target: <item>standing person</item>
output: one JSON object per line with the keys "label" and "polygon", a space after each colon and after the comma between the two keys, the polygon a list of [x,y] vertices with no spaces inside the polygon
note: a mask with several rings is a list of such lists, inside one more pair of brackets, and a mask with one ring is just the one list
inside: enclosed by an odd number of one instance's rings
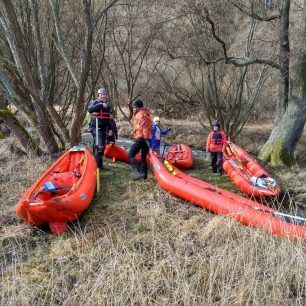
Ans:
{"label": "standing person", "polygon": [[[104,88],[100,88],[98,91],[98,95],[97,99],[91,102],[88,107],[88,111],[92,118],[90,122],[90,128],[94,138],[94,150],[97,150],[97,164],[100,169],[107,170],[103,165],[103,157],[106,144],[106,139],[107,135],[113,135],[112,125],[113,117],[111,108],[108,102],[108,91]],[[96,148],[96,136],[98,130],[98,145]],[[96,121],[98,124],[98,129],[96,129]]]}
{"label": "standing person", "polygon": [[[149,150],[150,140],[152,133],[152,120],[150,116],[150,111],[144,107],[142,100],[136,100],[133,105],[134,109],[134,113],[133,130],[135,142],[134,142],[129,151],[128,157],[130,161],[133,168],[137,170],[138,174],[133,180],[147,180],[147,173],[148,169],[147,164],[147,157]],[[136,154],[141,150],[141,164],[138,163],[135,158]]]}
{"label": "standing person", "polygon": [[213,124],[213,131],[211,131],[207,139],[206,147],[206,151],[211,153],[211,163],[212,171],[213,173],[217,173],[221,176],[223,172],[222,165],[222,160],[223,152],[226,146],[226,135],[224,131],[220,128],[220,124],[217,120]]}
{"label": "standing person", "polygon": [[160,148],[161,136],[164,135],[168,134],[170,130],[170,128],[165,129],[161,129],[160,124],[160,118],[158,117],[154,117],[153,122],[152,128],[151,147],[154,151],[156,151],[159,156],[160,154]]}

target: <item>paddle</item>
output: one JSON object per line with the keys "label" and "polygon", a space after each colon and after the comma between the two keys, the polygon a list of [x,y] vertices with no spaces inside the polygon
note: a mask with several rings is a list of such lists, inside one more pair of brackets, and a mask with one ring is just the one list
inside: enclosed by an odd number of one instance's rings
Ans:
{"label": "paddle", "polygon": [[74,175],[79,178],[80,176],[81,178],[82,174],[78,172],[77,173],[77,168],[80,166],[83,161],[85,157],[85,153],[82,158],[81,158],[76,166],[73,171]]}
{"label": "paddle", "polygon": [[98,125],[98,118],[96,118],[96,131],[95,148],[95,157],[97,165],[96,176],[96,192],[99,193],[100,189],[100,183],[99,168],[98,157],[99,159],[98,153],[99,155],[98,150],[99,141],[98,132],[99,134]]}
{"label": "paddle", "polygon": [[234,159],[227,158],[225,155],[223,155],[225,159],[230,160],[241,170],[243,170],[244,169],[243,162],[238,158],[236,154],[234,154],[234,152],[230,144],[228,143],[227,143],[226,147],[225,151],[226,150],[228,155],[233,157]]}
{"label": "paddle", "polygon": [[[254,209],[254,210],[269,214],[275,217],[284,222],[290,223],[296,225],[304,225],[306,224],[306,220],[305,218],[276,211],[271,210],[260,207],[254,206],[246,203],[242,203],[245,205],[250,208]],[[223,193],[214,188],[208,187],[207,188],[203,188],[205,189],[216,193],[221,194]],[[229,198],[233,200],[235,199],[231,198]]]}
{"label": "paddle", "polygon": [[162,159],[164,156],[166,146],[168,146],[168,144],[164,143],[163,150],[161,157]]}

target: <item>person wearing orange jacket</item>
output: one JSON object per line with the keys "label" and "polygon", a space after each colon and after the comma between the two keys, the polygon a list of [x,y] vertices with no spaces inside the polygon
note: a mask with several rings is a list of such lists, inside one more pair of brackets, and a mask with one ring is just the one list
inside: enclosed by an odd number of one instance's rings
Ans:
{"label": "person wearing orange jacket", "polygon": [[225,132],[220,128],[220,123],[217,121],[213,123],[213,131],[211,131],[207,139],[206,146],[206,151],[211,153],[211,162],[212,172],[214,173],[218,173],[220,176],[223,173],[222,164],[223,151],[225,150],[227,137]]}
{"label": "person wearing orange jacket", "polygon": [[[142,100],[138,99],[133,104],[134,111],[133,132],[135,141],[131,147],[129,151],[128,157],[130,161],[133,168],[138,171],[138,175],[133,180],[147,180],[147,173],[148,169],[146,160],[149,152],[150,143],[150,139],[152,134],[152,120],[150,116],[150,111],[146,108],[145,108]],[[138,163],[135,157],[138,152],[141,152],[141,164]]]}

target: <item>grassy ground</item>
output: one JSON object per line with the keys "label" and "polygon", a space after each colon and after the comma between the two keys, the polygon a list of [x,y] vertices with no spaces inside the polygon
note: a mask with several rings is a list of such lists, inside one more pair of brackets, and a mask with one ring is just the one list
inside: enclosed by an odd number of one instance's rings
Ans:
{"label": "grassy ground", "polygon": [[[306,298],[306,246],[301,242],[294,242],[273,237],[263,231],[251,229],[225,217],[212,214],[161,191],[151,172],[147,181],[137,182],[131,181],[134,174],[129,166],[121,163],[108,164],[110,171],[102,173],[100,194],[96,195],[91,205],[78,221],[69,224],[69,232],[60,236],[52,236],[47,228],[30,227],[15,217],[14,207],[23,192],[44,169],[43,159],[16,158],[7,162],[0,172],[1,190],[1,231],[0,266],[1,272],[0,303],[4,305],[149,305],[243,305],[247,304],[262,305],[270,304],[291,305],[303,305]],[[224,188],[235,189],[226,176],[210,176],[207,160],[199,159],[195,163],[195,169],[190,171],[191,175],[202,178]],[[35,169],[34,165],[42,165]]]}

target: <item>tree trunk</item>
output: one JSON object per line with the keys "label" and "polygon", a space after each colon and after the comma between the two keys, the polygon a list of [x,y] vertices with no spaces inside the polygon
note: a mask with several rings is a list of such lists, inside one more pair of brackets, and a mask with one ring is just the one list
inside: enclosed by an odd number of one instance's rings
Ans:
{"label": "tree trunk", "polygon": [[4,0],[3,3],[5,9],[7,20],[12,31],[13,37],[13,41],[11,41],[15,48],[17,57],[15,60],[19,65],[19,69],[22,76],[32,98],[33,103],[35,106],[35,110],[38,118],[39,130],[40,134],[46,145],[50,153],[57,153],[59,149],[58,145],[55,139],[50,126],[50,122],[48,118],[48,113],[43,103],[40,98],[36,87],[34,78],[31,71],[31,66],[28,59],[26,52],[27,48],[25,46],[24,40],[18,21],[13,4],[10,0]]}
{"label": "tree trunk", "polygon": [[[296,80],[292,84],[290,100],[287,109],[279,121],[275,123],[269,138],[259,154],[259,158],[268,161],[275,165],[291,165],[295,162],[294,155],[294,151],[303,131],[306,119],[306,53],[302,51],[294,70],[292,72],[292,77]],[[301,50],[305,50],[306,44],[306,0],[304,0],[303,30],[303,39],[301,43]]]}
{"label": "tree trunk", "polygon": [[279,55],[279,61],[281,66],[280,71],[280,78],[278,98],[276,109],[275,123],[279,121],[286,110],[288,105],[289,95],[289,66],[290,54],[289,31],[289,26],[290,4],[291,0],[283,0],[281,8],[281,13],[279,35],[280,48]]}
{"label": "tree trunk", "polygon": [[70,133],[71,138],[70,139],[71,145],[75,145],[80,143],[81,139],[81,131],[82,123],[85,117],[85,102],[84,102],[86,86],[87,81],[91,67],[92,61],[92,52],[91,54],[92,44],[93,33],[91,30],[87,33],[86,40],[86,48],[84,66],[81,76],[80,81],[78,92],[78,96],[77,100],[75,104],[75,110],[73,116]]}
{"label": "tree trunk", "polygon": [[12,131],[20,142],[23,147],[25,152],[29,152],[29,150],[35,154],[35,155],[39,155],[43,154],[39,146],[31,137],[21,124],[8,109],[1,109],[0,112],[0,117],[3,121],[6,126]]}
{"label": "tree trunk", "polygon": [[55,109],[53,105],[49,104],[47,107],[47,108],[49,112],[52,117],[52,120],[55,122],[59,129],[61,134],[63,137],[65,142],[68,143],[69,143],[70,138],[69,137],[69,132],[66,126],[65,126],[63,121],[60,116]]}
{"label": "tree trunk", "polygon": [[303,131],[304,126],[306,118],[305,97],[304,100],[299,103],[291,102],[281,120],[273,129],[267,142],[262,149],[259,155],[259,158],[268,162],[271,162],[272,165],[293,165],[295,160],[294,157],[294,151]]}

